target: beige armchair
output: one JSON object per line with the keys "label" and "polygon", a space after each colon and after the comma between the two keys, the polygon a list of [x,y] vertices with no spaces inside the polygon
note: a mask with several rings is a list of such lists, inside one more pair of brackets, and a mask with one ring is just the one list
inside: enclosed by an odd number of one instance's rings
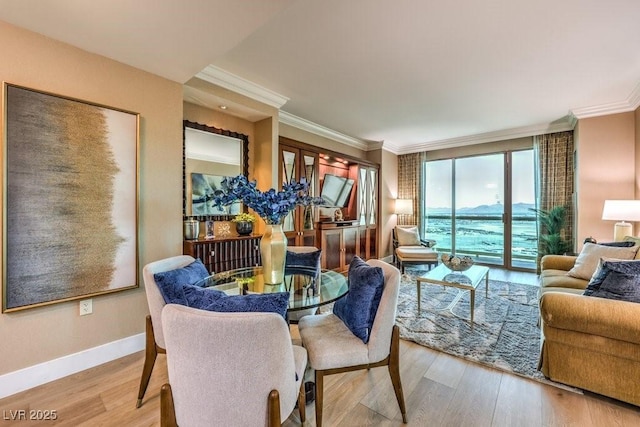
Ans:
{"label": "beige armchair", "polygon": [[161,321],[161,311],[165,305],[165,301],[160,292],[154,278],[154,274],[168,271],[184,267],[195,261],[193,257],[186,255],[181,255],[160,260],[147,264],[143,269],[143,278],[150,314],[146,316],[146,334],[145,359],[139,389],[136,407],[140,407],[147,388],[158,353],[165,354],[165,344]]}
{"label": "beige armchair", "polygon": [[305,402],[302,384],[307,361],[307,353],[304,348],[292,345],[288,326],[283,317],[277,314],[256,312],[244,313],[211,312],[169,303],[162,311],[162,321],[166,345],[169,384],[163,385],[161,395],[161,426],[172,426],[280,426],[282,420],[286,419],[298,403],[301,421],[305,422]]}
{"label": "beige armchair", "polygon": [[412,264],[426,264],[430,268],[438,264],[438,253],[432,248],[436,245],[436,241],[431,239],[422,239],[419,234],[417,226],[402,226],[398,225],[392,229],[393,255],[393,263],[404,273],[405,265]]}
{"label": "beige armchair", "polygon": [[323,411],[323,376],[387,365],[404,423],[408,422],[400,376],[399,357],[399,329],[395,322],[400,280],[400,272],[390,264],[375,259],[367,261],[368,265],[381,267],[384,275],[384,288],[367,344],[353,334],[339,317],[331,313],[313,316],[306,316],[300,319],[299,330],[304,346],[308,350],[310,366],[315,370],[316,395],[315,406],[317,427],[321,427]]}

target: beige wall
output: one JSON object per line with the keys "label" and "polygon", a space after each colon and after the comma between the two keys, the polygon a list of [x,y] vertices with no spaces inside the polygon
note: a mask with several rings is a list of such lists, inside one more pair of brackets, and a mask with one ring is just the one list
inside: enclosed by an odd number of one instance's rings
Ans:
{"label": "beige wall", "polygon": [[[577,197],[576,241],[578,251],[585,237],[592,236],[598,240],[613,240],[614,221],[602,221],[602,211],[605,199],[633,199],[635,195],[636,181],[636,141],[635,130],[636,126],[634,112],[629,112],[605,116],[582,119],[577,123],[575,136],[576,146],[576,187]],[[633,233],[637,234],[639,230],[635,229]]]}
{"label": "beige wall", "polygon": [[[182,85],[133,68],[0,22],[0,70],[0,80],[33,88],[140,113],[140,157],[139,266],[164,257],[180,254],[182,249]],[[0,315],[0,375],[144,332],[144,319],[148,310],[141,277],[140,288],[93,298],[93,314],[81,317],[78,313],[78,302],[68,302]]]}

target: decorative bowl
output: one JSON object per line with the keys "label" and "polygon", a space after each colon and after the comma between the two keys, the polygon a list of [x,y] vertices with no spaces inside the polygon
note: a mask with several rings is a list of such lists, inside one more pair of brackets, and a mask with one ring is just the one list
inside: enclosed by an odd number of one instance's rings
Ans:
{"label": "decorative bowl", "polygon": [[444,265],[451,270],[460,272],[468,270],[474,263],[472,258],[468,256],[457,256],[448,254],[444,254],[441,256],[441,260]]}

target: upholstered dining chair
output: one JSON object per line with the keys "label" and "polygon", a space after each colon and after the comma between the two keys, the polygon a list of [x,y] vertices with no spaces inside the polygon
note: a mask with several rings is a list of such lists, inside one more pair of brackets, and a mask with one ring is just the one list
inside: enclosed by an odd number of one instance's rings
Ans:
{"label": "upholstered dining chair", "polygon": [[184,267],[195,261],[193,257],[186,255],[180,255],[152,262],[146,265],[143,269],[143,278],[150,314],[146,316],[146,332],[145,359],[140,383],[136,408],[140,407],[150,379],[157,356],[165,353],[165,343],[161,320],[161,311],[165,305],[165,301],[161,294],[154,278],[154,274],[173,270]]}
{"label": "upholstered dining chair", "polygon": [[[321,270],[321,258],[322,250],[313,246],[289,246],[287,249],[287,253],[285,263],[285,273],[289,271],[295,271],[296,267],[315,268],[316,272],[315,280],[319,277]],[[318,307],[308,309],[299,311],[293,311],[288,313],[289,322],[293,324],[297,323],[301,317],[317,313]]]}
{"label": "upholstered dining chair", "polygon": [[403,422],[407,422],[406,410],[400,376],[399,359],[399,329],[395,322],[400,280],[400,273],[398,269],[383,261],[374,259],[367,261],[368,265],[381,268],[384,276],[384,285],[378,308],[366,344],[352,332],[339,317],[332,313],[303,317],[299,322],[299,332],[309,356],[309,364],[315,371],[316,401],[315,399],[316,426],[321,427],[323,411],[323,382],[325,376],[340,373],[383,366],[387,365],[402,416]]}
{"label": "upholstered dining chair", "polygon": [[302,384],[307,362],[307,352],[303,347],[292,345],[288,326],[282,315],[274,313],[252,312],[212,312],[174,304],[167,304],[161,313],[166,346],[169,383],[162,386],[161,397],[161,426],[168,426],[281,426],[281,421],[289,417],[297,402],[301,421],[305,422],[305,402]]}

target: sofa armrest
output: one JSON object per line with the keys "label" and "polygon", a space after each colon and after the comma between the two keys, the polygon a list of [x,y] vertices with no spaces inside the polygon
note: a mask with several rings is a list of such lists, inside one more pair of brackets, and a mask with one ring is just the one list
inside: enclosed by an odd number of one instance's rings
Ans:
{"label": "sofa armrest", "polygon": [[540,298],[540,308],[542,323],[554,328],[579,332],[592,335],[600,336],[633,343],[640,344],[640,304],[635,303],[560,292],[547,292]]}
{"label": "sofa armrest", "polygon": [[547,270],[551,269],[569,271],[574,266],[577,256],[559,255],[544,255],[541,260],[541,270]]}

